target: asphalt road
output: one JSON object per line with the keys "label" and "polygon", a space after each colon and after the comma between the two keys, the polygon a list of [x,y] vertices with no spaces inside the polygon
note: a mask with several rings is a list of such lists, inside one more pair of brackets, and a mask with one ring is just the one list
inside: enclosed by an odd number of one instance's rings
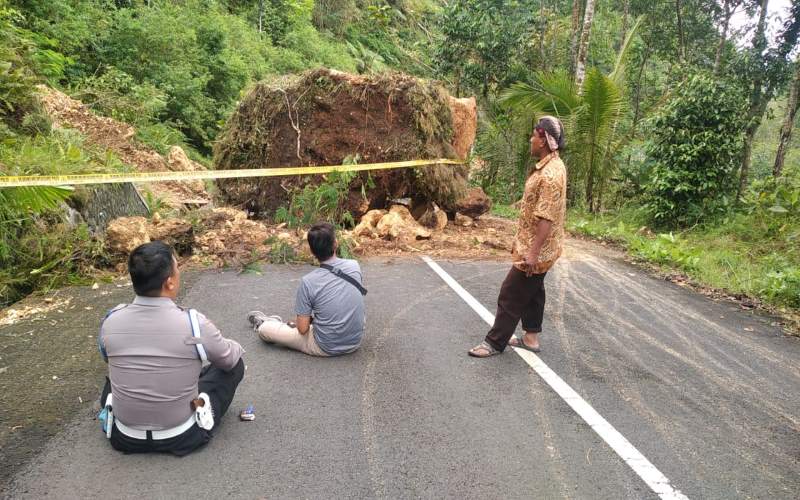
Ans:
{"label": "asphalt road", "polygon": [[[229,413],[209,447],[182,459],[166,456],[124,456],[110,449],[94,420],[83,417],[49,443],[43,453],[15,478],[5,495],[11,498],[537,498],[601,499],[658,498],[621,458],[514,352],[479,361],[465,354],[487,331],[486,323],[421,260],[362,261],[367,288],[368,331],[362,349],[351,356],[322,360],[261,343],[247,326],[245,313],[254,307],[289,317],[298,280],[309,267],[270,266],[260,275],[208,271],[193,280],[181,303],[200,309],[246,348],[247,373]],[[573,241],[567,254],[546,279],[548,297],[541,358],[602,415],[690,499],[797,498],[800,483],[800,339],[784,336],[768,319],[712,301],[603,256],[601,247]],[[507,265],[491,262],[440,263],[444,269],[492,312]],[[234,414],[248,404],[255,404],[257,420],[240,423]]]}

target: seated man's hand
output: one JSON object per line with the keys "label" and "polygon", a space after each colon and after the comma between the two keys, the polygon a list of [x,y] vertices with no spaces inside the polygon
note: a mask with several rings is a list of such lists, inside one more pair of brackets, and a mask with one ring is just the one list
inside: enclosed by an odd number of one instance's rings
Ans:
{"label": "seated man's hand", "polygon": [[311,320],[310,316],[302,316],[298,315],[296,318],[295,326],[301,335],[306,335],[310,330],[310,324]]}

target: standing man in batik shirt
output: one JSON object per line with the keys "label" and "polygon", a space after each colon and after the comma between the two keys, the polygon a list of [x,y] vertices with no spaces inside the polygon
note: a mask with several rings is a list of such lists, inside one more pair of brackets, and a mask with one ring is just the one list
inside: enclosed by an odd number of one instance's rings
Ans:
{"label": "standing man in batik shirt", "polygon": [[[558,153],[565,146],[563,126],[557,118],[545,115],[536,125],[530,140],[532,155],[540,159],[525,183],[518,230],[512,247],[513,265],[503,283],[499,294],[497,312],[494,324],[484,341],[470,350],[469,355],[476,357],[487,357],[502,353],[508,345],[536,352],[540,352],[539,335],[541,331],[545,301],[544,277],[562,253],[566,210],[566,169]],[[521,318],[525,334],[521,338],[512,337]]]}

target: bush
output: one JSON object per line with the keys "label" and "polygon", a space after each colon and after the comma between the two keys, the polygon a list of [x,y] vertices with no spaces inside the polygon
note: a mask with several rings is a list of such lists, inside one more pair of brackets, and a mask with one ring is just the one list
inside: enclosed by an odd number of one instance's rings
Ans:
{"label": "bush", "polygon": [[50,289],[69,284],[86,284],[98,267],[105,267],[110,263],[104,252],[102,241],[93,238],[85,224],[74,227],[64,224],[54,224],[54,219],[38,218],[29,222],[9,254],[0,259],[0,305],[8,304],[17,300],[34,291]]}
{"label": "bush", "polygon": [[800,267],[790,267],[780,270],[773,270],[768,272],[764,278],[763,282],[763,286],[760,291],[768,300],[790,306],[796,308],[800,308]]}
{"label": "bush", "polygon": [[[225,117],[248,82],[263,77],[270,68],[268,64],[269,46],[260,39],[256,30],[246,24],[243,19],[223,11],[214,3],[191,1],[181,5],[162,2],[151,8],[121,9],[114,12],[112,26],[98,43],[98,62],[108,67],[112,66],[133,78],[134,86],[122,81],[123,86],[134,90],[137,83],[141,90],[153,87],[166,96],[165,106],[158,114],[158,118],[175,124],[195,146],[207,151],[218,129],[220,121]],[[154,97],[153,92],[145,92],[148,98]]]}
{"label": "bush", "polygon": [[337,34],[343,34],[347,27],[351,23],[357,18],[359,11],[354,0],[316,0],[314,4],[312,17],[314,25],[321,30],[329,30]]}
{"label": "bush", "polygon": [[0,0],[0,118],[13,125],[18,125],[27,108],[33,104],[33,89],[36,82],[36,78],[30,68],[30,60],[35,46],[32,41],[25,37],[16,24],[23,19],[17,11],[8,8],[6,0]]}
{"label": "bush", "polygon": [[735,185],[735,172],[740,156],[745,102],[741,93],[719,80],[702,74],[695,74],[677,89],[674,95],[650,121],[651,139],[646,149],[651,163],[651,176],[646,186],[647,205],[654,223],[664,226],[684,226],[717,216],[728,208]]}
{"label": "bush", "polygon": [[333,172],[327,176],[326,182],[316,185],[307,185],[293,194],[288,208],[280,207],[275,213],[275,222],[286,222],[289,227],[297,228],[310,225],[321,220],[328,221],[338,226],[343,225],[352,226],[354,222],[353,216],[342,208],[350,192],[349,185],[356,176],[356,172],[349,171],[347,172]]}
{"label": "bush", "polygon": [[786,171],[784,175],[778,178],[771,177],[754,181],[750,186],[744,200],[745,206],[750,213],[756,213],[761,216],[773,218],[780,223],[800,220],[800,168],[795,167]]}
{"label": "bush", "polygon": [[155,121],[160,114],[164,112],[167,104],[167,95],[149,82],[139,83],[130,75],[114,67],[105,67],[103,72],[84,79],[78,84],[78,90],[72,93],[72,97],[76,98],[91,108],[95,112],[135,125],[144,125]]}
{"label": "bush", "polygon": [[[38,188],[12,188],[0,190],[0,305],[12,302],[35,290],[76,282],[91,272],[92,265],[103,262],[102,244],[91,238],[85,226],[72,227],[63,224],[64,212],[61,205],[73,193],[70,189],[42,187]],[[76,131],[56,131],[46,134],[40,134],[35,137],[20,136],[8,139],[0,147],[0,175],[67,174],[90,172],[119,171],[123,165],[113,155],[86,147],[81,136]]]}

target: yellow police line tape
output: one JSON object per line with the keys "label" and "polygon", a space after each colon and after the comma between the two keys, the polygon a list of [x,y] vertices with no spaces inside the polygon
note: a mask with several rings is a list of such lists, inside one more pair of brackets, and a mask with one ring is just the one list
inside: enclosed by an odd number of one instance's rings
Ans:
{"label": "yellow police line tape", "polygon": [[447,159],[435,159],[431,160],[417,160],[363,164],[327,166],[285,167],[250,169],[187,171],[130,172],[40,176],[0,176],[0,188],[44,186],[64,186],[134,182],[154,182],[255,177],[264,177],[321,174],[334,172],[363,171],[417,167],[431,165],[440,165],[449,164],[453,165],[464,164],[464,161]]}

